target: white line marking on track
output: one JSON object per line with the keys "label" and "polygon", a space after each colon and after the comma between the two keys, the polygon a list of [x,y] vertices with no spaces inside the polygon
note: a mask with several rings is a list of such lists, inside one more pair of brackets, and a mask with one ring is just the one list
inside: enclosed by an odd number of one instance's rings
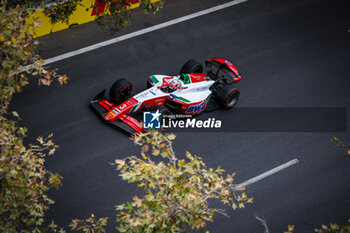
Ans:
{"label": "white line marking on track", "polygon": [[[201,16],[217,11],[239,4],[249,0],[234,0],[229,2],[219,5],[200,11],[172,20],[156,25],[143,29],[127,34],[108,40],[89,46],[76,50],[60,55],[47,59],[45,59],[45,64],[49,64],[65,59],[81,54],[100,48],[116,43],[135,37],[141,35],[157,30],[173,25]],[[26,66],[27,70],[31,65]]]}
{"label": "white line marking on track", "polygon": [[298,163],[299,161],[298,159],[294,159],[274,168],[259,175],[241,183],[241,184],[236,185],[236,188],[240,189],[243,186],[247,186],[251,184],[255,183],[263,179],[276,173],[289,167]]}

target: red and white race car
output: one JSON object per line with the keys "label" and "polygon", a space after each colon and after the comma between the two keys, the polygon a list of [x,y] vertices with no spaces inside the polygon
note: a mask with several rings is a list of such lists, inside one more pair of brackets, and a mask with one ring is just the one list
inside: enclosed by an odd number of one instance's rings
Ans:
{"label": "red and white race car", "polygon": [[166,75],[151,75],[147,80],[147,85],[148,89],[131,97],[131,93],[133,88],[131,83],[124,79],[119,79],[111,86],[108,97],[105,96],[106,89],[99,93],[94,99],[90,101],[91,106],[102,116],[104,120],[117,126],[132,134],[145,131],[140,123],[134,118],[130,116],[139,111],[158,111],[163,114],[167,114],[175,112],[188,115],[195,115],[200,113],[205,110],[210,111],[219,107],[226,109],[232,108],[237,103],[240,93],[237,87],[233,85],[242,79],[236,68],[230,61],[222,58],[212,58],[205,62],[207,70],[207,74],[203,73],[203,66],[195,60],[191,59],[184,64],[179,75],[172,76]]}

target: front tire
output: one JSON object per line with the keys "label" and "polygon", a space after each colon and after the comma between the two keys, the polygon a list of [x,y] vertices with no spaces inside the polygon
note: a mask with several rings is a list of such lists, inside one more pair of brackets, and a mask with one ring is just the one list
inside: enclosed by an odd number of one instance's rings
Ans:
{"label": "front tire", "polygon": [[111,99],[114,103],[119,104],[125,101],[130,98],[132,89],[133,89],[132,84],[128,81],[124,79],[119,79],[111,86],[109,94]]}
{"label": "front tire", "polygon": [[222,108],[225,109],[229,109],[235,106],[239,99],[239,97],[240,93],[238,88],[233,86],[227,85],[222,88],[216,91],[214,95],[214,99],[217,104]]}
{"label": "front tire", "polygon": [[203,71],[203,67],[200,63],[193,59],[190,59],[183,65],[180,71],[180,74],[198,73],[202,73]]}

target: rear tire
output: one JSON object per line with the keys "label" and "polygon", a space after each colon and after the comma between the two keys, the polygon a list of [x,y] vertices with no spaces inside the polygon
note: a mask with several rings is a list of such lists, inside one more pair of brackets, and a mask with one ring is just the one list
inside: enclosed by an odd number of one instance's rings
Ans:
{"label": "rear tire", "polygon": [[200,63],[193,59],[190,59],[183,65],[180,71],[180,74],[198,73],[202,73],[203,71],[203,67]]}
{"label": "rear tire", "polygon": [[110,89],[109,95],[111,99],[114,103],[119,104],[125,101],[130,98],[132,89],[133,89],[132,84],[128,81],[124,79],[118,79],[112,86]]}
{"label": "rear tire", "polygon": [[222,89],[217,90],[214,95],[214,99],[217,104],[222,108],[225,109],[229,109],[235,106],[239,99],[239,97],[240,93],[238,88],[234,86],[229,85],[225,85]]}

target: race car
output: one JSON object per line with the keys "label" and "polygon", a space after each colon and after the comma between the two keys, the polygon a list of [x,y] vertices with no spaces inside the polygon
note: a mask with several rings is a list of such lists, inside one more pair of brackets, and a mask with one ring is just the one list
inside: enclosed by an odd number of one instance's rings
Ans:
{"label": "race car", "polygon": [[133,88],[132,84],[128,81],[124,79],[119,79],[111,86],[108,96],[106,89],[99,93],[95,98],[90,101],[91,106],[100,114],[105,121],[113,124],[121,128],[131,134],[139,133],[145,130],[139,122],[132,115],[141,111],[158,111],[162,114],[170,114],[179,113],[187,115],[195,115],[199,114],[205,110],[210,111],[220,107],[224,109],[229,109],[236,105],[240,94],[239,89],[233,84],[239,82],[242,78],[237,69],[229,60],[221,58],[211,58],[205,62],[207,72],[203,74],[203,67],[200,63],[193,59],[188,60],[182,67],[179,75],[152,75],[147,78],[147,89],[133,96],[131,95]]}

